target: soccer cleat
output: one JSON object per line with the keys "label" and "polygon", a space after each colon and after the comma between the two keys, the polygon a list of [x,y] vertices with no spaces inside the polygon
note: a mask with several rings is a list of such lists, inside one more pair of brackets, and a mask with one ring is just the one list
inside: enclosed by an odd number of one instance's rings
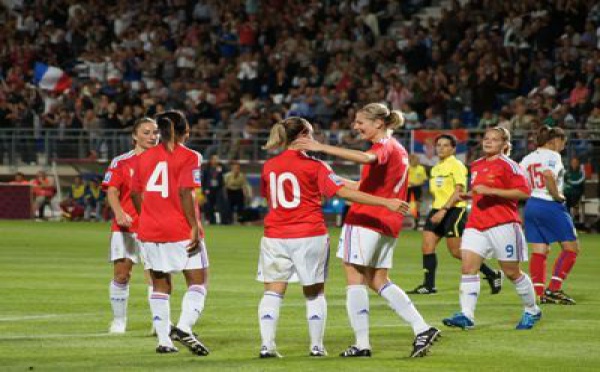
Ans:
{"label": "soccer cleat", "polygon": [[414,358],[417,357],[425,357],[429,349],[438,338],[441,337],[441,331],[434,327],[430,327],[429,329],[417,335],[414,340],[413,345],[413,349],[411,353],[410,357]]}
{"label": "soccer cleat", "polygon": [[422,294],[426,295],[435,294],[437,293],[437,289],[428,287],[423,284],[421,285],[420,285],[413,290],[408,292],[408,294]]}
{"label": "soccer cleat", "polygon": [[[169,337],[174,341],[179,341],[179,337],[177,332],[176,329],[177,329],[175,326],[171,325],[171,327]],[[197,338],[198,338],[198,334],[196,332],[192,332],[192,335]],[[156,332],[153,326],[153,335],[156,336]]]}
{"label": "soccer cleat", "polygon": [[170,335],[172,339],[177,341],[188,348],[193,354],[200,356],[205,356],[209,354],[209,350],[199,341],[193,333],[187,333],[183,331],[176,327],[173,327]]}
{"label": "soccer cleat", "polygon": [[557,291],[553,291],[546,289],[543,296],[540,300],[541,303],[548,304],[570,305],[574,305],[577,303],[574,299],[567,295],[561,290]]}
{"label": "soccer cleat", "polygon": [[126,330],[126,319],[114,319],[111,324],[109,331],[109,333],[114,334],[124,334]]}
{"label": "soccer cleat", "polygon": [[173,346],[168,346],[158,345],[156,349],[156,352],[160,354],[177,353],[178,351],[179,350],[175,347]]}
{"label": "soccer cleat", "polygon": [[275,350],[269,350],[266,346],[262,346],[259,354],[259,358],[263,359],[270,358],[282,358],[282,355],[280,354]]}
{"label": "soccer cleat", "polygon": [[370,349],[359,349],[358,347],[354,346],[349,346],[346,350],[341,353],[340,352],[340,357],[371,357],[371,353],[372,354]]}
{"label": "soccer cleat", "polygon": [[518,330],[527,330],[533,328],[534,325],[541,319],[542,315],[541,311],[537,314],[531,314],[527,312],[524,312],[520,321],[517,325],[516,328]]}
{"label": "soccer cleat", "polygon": [[314,357],[324,357],[328,355],[325,349],[317,346],[314,346],[311,350],[309,354],[309,356]]}
{"label": "soccer cleat", "polygon": [[468,330],[474,328],[475,325],[473,321],[467,317],[461,312],[455,313],[452,317],[443,319],[443,324],[450,327],[456,327],[460,328],[464,330]]}
{"label": "soccer cleat", "polygon": [[504,278],[504,273],[500,270],[495,270],[495,275],[491,276],[485,278],[488,282],[490,286],[492,295],[497,294],[501,291]]}

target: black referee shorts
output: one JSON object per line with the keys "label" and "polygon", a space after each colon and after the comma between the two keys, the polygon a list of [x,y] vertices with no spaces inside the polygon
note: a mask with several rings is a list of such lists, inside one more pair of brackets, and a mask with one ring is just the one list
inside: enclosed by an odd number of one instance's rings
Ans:
{"label": "black referee shorts", "polygon": [[441,237],[451,238],[456,237],[461,237],[465,228],[467,217],[466,208],[459,208],[453,207],[448,210],[440,223],[436,225],[431,222],[431,217],[440,209],[432,209],[427,216],[423,231],[429,231]]}

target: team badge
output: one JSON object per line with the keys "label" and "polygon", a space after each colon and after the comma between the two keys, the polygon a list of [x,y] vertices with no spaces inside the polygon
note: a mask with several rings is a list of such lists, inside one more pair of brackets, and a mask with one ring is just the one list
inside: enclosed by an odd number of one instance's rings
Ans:
{"label": "team badge", "polygon": [[112,172],[110,171],[108,171],[105,175],[103,182],[106,183],[110,182],[112,176]]}
{"label": "team badge", "polygon": [[551,168],[555,168],[556,164],[556,161],[555,160],[551,160],[548,162],[548,166]]}
{"label": "team badge", "polygon": [[200,169],[195,169],[192,171],[193,175],[193,179],[196,184],[201,184],[201,176]]}

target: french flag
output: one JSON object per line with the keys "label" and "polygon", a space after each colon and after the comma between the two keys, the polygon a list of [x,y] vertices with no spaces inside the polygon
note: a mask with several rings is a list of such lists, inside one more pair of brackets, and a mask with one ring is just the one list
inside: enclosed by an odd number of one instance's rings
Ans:
{"label": "french flag", "polygon": [[44,64],[36,61],[34,69],[34,82],[42,89],[60,93],[71,87],[72,80],[62,69]]}

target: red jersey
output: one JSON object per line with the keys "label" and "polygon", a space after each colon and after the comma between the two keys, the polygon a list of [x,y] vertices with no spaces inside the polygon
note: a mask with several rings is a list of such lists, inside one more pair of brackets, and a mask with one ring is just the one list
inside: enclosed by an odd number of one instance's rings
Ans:
{"label": "red jersey", "polygon": [[264,165],[261,177],[261,190],[269,205],[269,211],[264,221],[264,237],[288,239],[325,235],[327,231],[321,206],[321,196],[332,197],[343,186],[343,182],[331,169],[326,163],[310,157],[301,151],[287,150],[267,161]]}
{"label": "red jersey", "polygon": [[[489,161],[484,158],[474,161],[471,166],[471,190],[474,186],[481,185],[501,189],[518,189],[530,195],[531,190],[527,179],[521,167],[515,162],[506,156],[501,155],[497,158]],[[514,222],[521,223],[521,221],[518,210],[518,201],[494,196],[484,196],[473,193],[472,205],[466,226],[468,228],[474,228],[481,231],[496,226]]]}
{"label": "red jersey", "polygon": [[114,217],[111,226],[111,231],[116,232],[136,232],[138,223],[138,215],[131,199],[131,185],[133,169],[133,165],[138,157],[133,150],[114,158],[106,172],[101,186],[105,190],[112,186],[119,190],[119,201],[122,207],[123,211],[132,217],[133,221],[130,228],[118,226]]}
{"label": "red jersey", "polygon": [[[398,198],[406,201],[408,184],[408,154],[404,147],[393,138],[385,138],[374,144],[368,152],[375,154],[377,158],[375,163],[364,165],[362,170],[359,190],[372,195],[387,198]],[[372,206],[355,203],[351,206],[345,221],[346,224],[360,226],[367,228],[387,236],[397,237],[402,227],[403,215],[393,212],[384,207]]]}
{"label": "red jersey", "polygon": [[199,153],[181,145],[176,145],[174,151],[170,153],[163,145],[159,145],[146,151],[138,157],[134,170],[132,186],[132,190],[143,194],[142,210],[139,218],[138,237],[140,241],[161,243],[182,241],[190,238],[191,228],[186,218],[181,204],[179,192],[180,189],[193,189],[201,186],[200,171],[202,157]]}

